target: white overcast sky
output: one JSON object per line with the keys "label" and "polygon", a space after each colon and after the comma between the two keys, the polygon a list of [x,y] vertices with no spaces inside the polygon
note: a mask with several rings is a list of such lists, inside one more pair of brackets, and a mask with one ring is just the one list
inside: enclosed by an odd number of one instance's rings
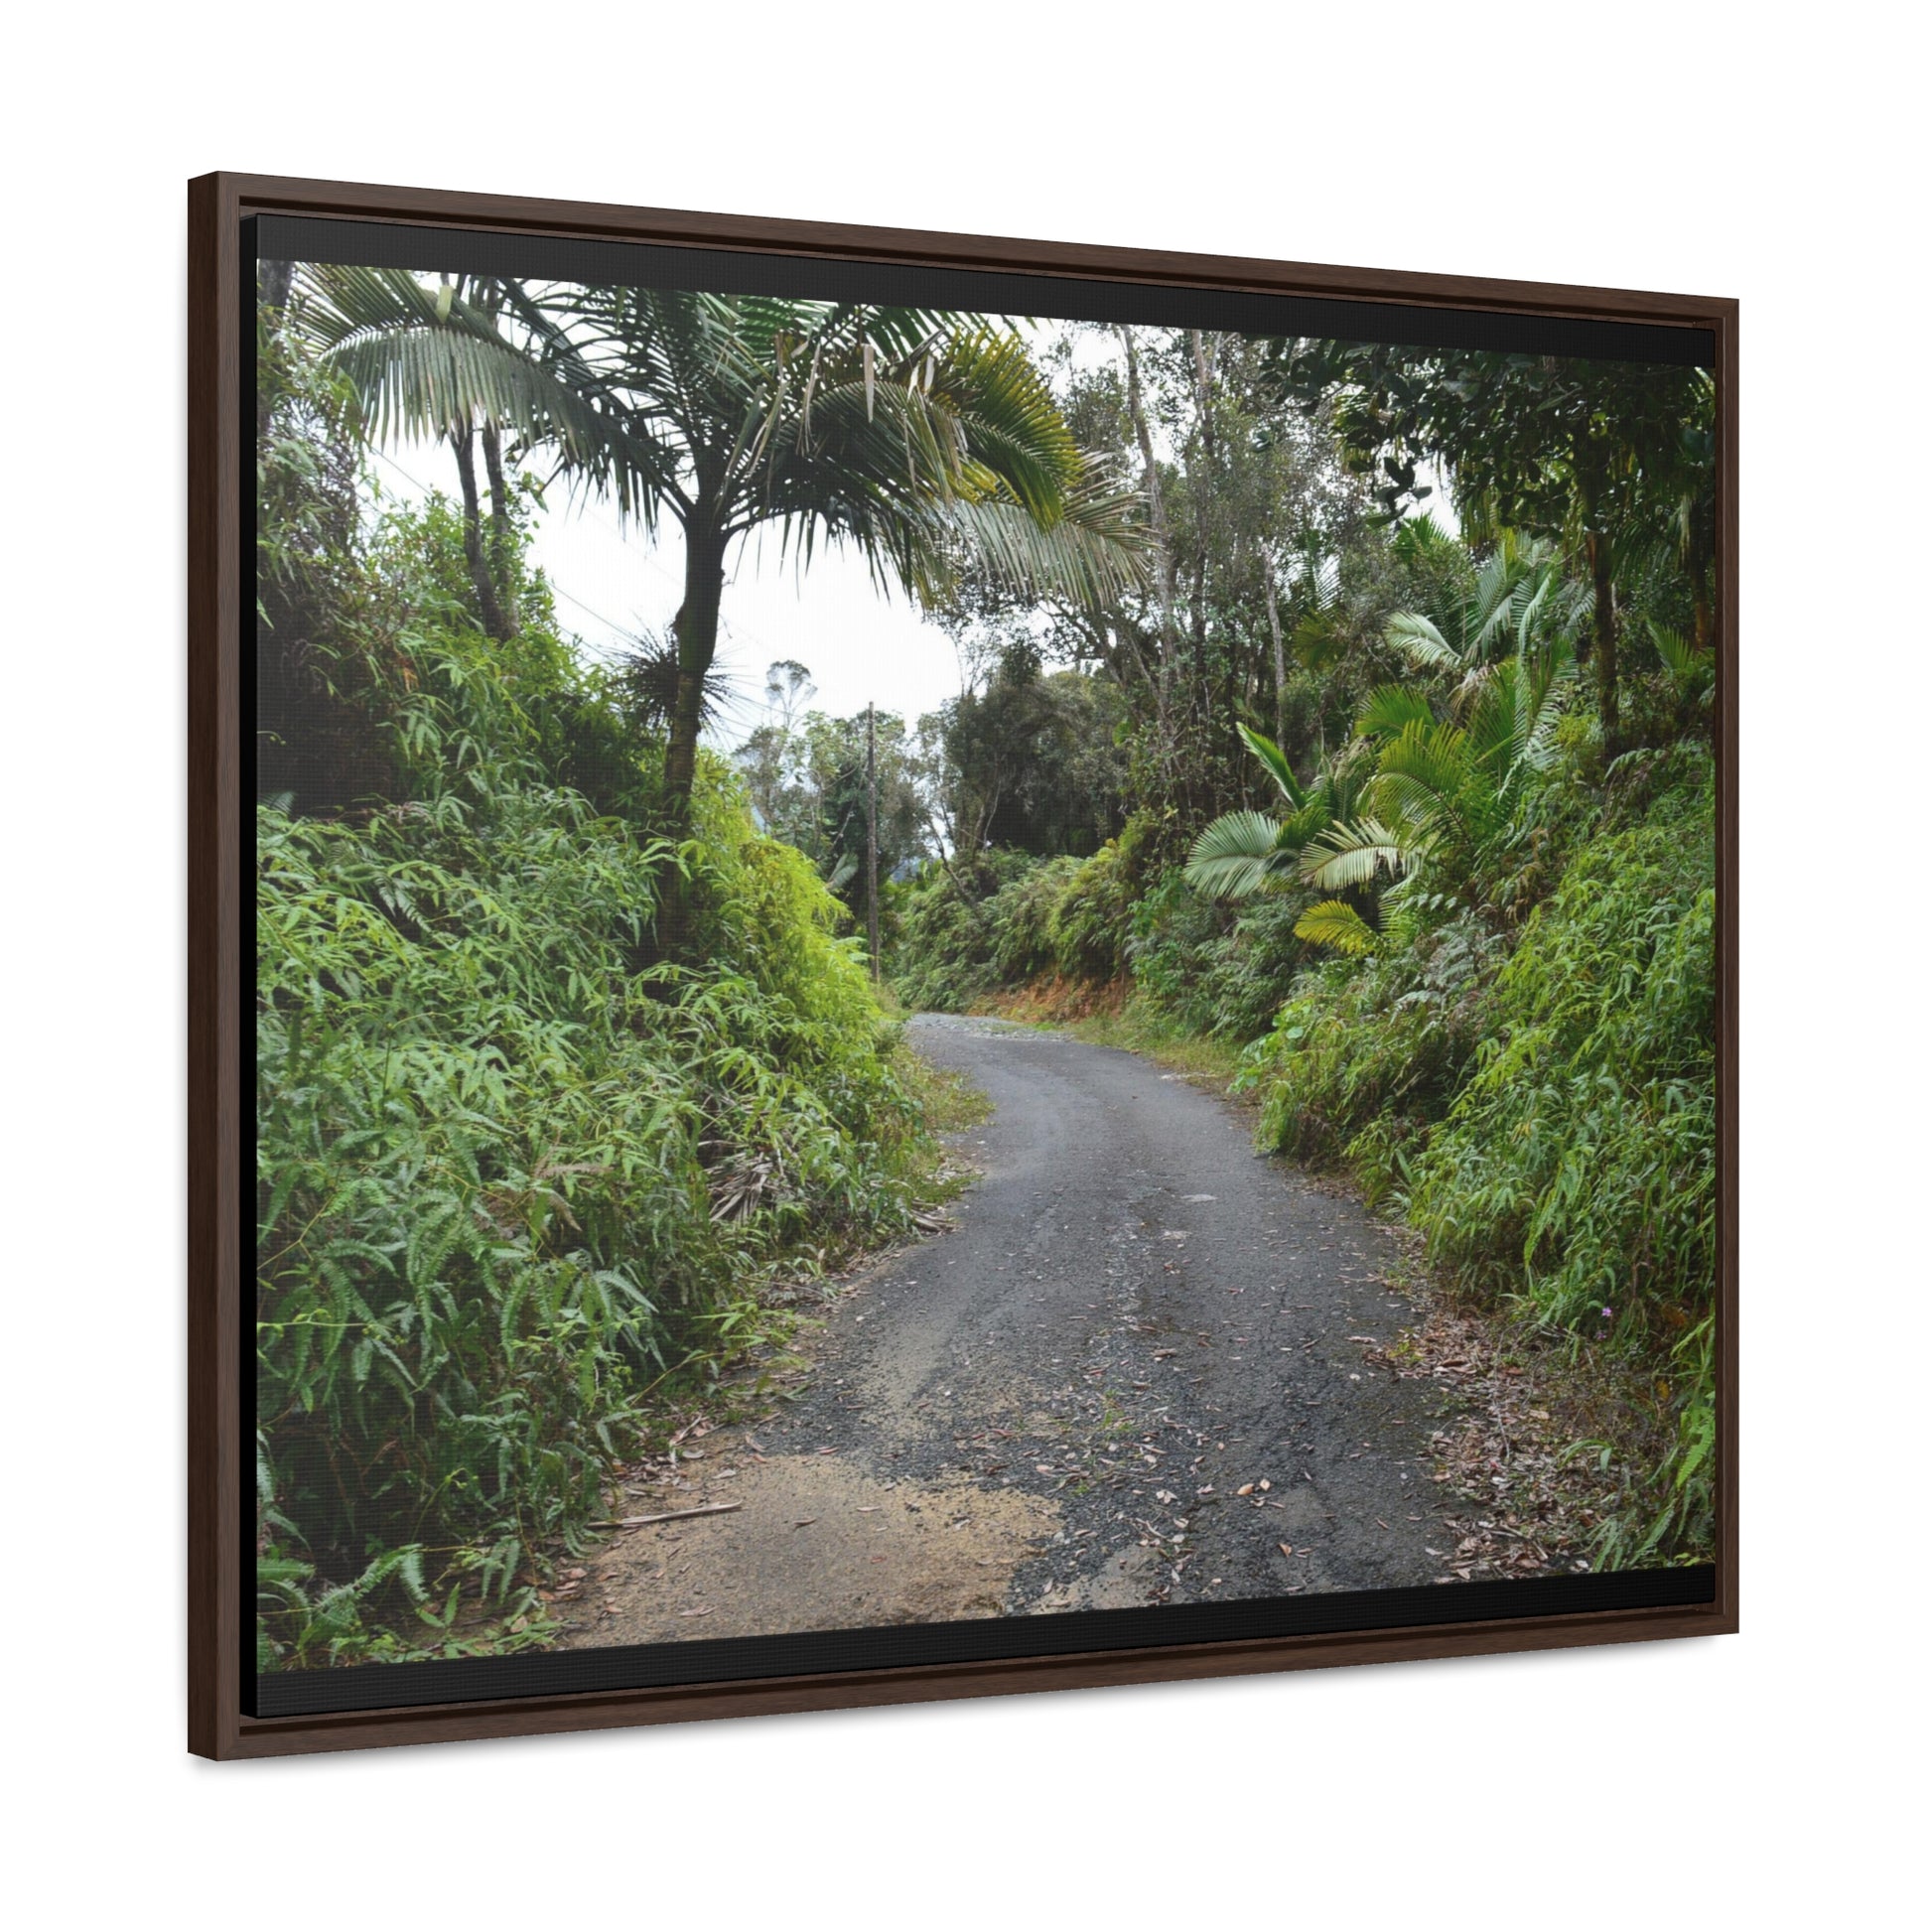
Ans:
{"label": "white overcast sky", "polygon": [[[960,666],[949,638],[899,593],[884,594],[856,554],[821,547],[804,573],[779,555],[775,536],[755,534],[740,543],[731,564],[723,604],[718,659],[739,697],[715,735],[735,745],[764,718],[764,671],[773,660],[794,659],[807,665],[817,690],[812,706],[839,717],[855,715],[871,702],[912,720],[935,709],[960,689]],[[627,633],[664,631],[682,600],[683,538],[674,519],[662,519],[653,539],[634,524],[623,531],[613,508],[597,499],[568,500],[560,483],[536,521],[532,554],[557,596],[559,621],[595,654],[621,646]],[[377,454],[375,471],[385,492],[409,500],[434,487],[455,498],[460,485],[449,446],[416,444]]]}

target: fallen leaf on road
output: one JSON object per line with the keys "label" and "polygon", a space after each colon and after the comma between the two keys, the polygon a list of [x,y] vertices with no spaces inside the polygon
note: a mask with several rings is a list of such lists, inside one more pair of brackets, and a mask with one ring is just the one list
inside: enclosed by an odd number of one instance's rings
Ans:
{"label": "fallen leaf on road", "polygon": [[1235,1492],[1238,1497],[1246,1497],[1254,1493],[1255,1483],[1249,1483],[1241,1486]]}
{"label": "fallen leaf on road", "polygon": [[799,1519],[795,1521],[794,1527],[806,1527],[816,1523],[819,1519],[815,1517],[806,1519]]}
{"label": "fallen leaf on road", "polygon": [[1294,1553],[1292,1546],[1286,1543],[1283,1543],[1278,1546],[1285,1557],[1293,1557]]}

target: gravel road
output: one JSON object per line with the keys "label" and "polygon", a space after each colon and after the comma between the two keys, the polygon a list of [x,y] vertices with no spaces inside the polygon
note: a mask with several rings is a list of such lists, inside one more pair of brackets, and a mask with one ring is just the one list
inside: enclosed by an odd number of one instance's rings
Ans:
{"label": "gravel road", "polygon": [[995,1111],[960,1147],[983,1175],[955,1207],[956,1227],[877,1264],[830,1314],[805,1391],[764,1425],[714,1433],[675,1488],[633,1497],[638,1512],[737,1501],[737,1511],[630,1532],[590,1563],[573,1647],[1401,1586],[1441,1577],[1444,1528],[1427,1454],[1435,1395],[1424,1382],[1397,1381],[1369,1355],[1412,1318],[1407,1302],[1383,1284],[1394,1245],[1356,1203],[1252,1151],[1246,1117],[1141,1056],[1000,1022],[920,1015],[908,1029],[917,1051],[984,1088]]}

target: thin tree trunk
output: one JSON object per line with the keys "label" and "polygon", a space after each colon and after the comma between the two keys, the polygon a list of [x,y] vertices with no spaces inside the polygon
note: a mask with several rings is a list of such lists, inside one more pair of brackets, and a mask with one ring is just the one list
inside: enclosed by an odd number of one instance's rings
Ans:
{"label": "thin tree trunk", "polygon": [[[1191,490],[1195,507],[1197,552],[1191,601],[1191,626],[1196,676],[1203,688],[1205,684],[1205,575],[1209,547],[1208,510],[1210,488],[1197,486]],[[1202,333],[1198,328],[1189,332],[1195,374],[1195,399],[1207,476],[1200,481],[1211,485],[1217,457],[1211,409],[1210,373]]]}
{"label": "thin tree trunk", "polygon": [[[662,811],[669,836],[680,840],[690,835],[698,741],[703,727],[705,683],[715,657],[722,598],[725,541],[696,516],[686,526],[686,582],[684,599],[672,623],[677,655],[677,679],[665,755]],[[673,958],[687,956],[692,948],[693,884],[687,875],[674,868],[667,876],[657,917],[661,952]]]}
{"label": "thin tree trunk", "polygon": [[483,541],[480,503],[475,461],[475,426],[466,426],[461,433],[453,433],[451,439],[456,455],[462,487],[464,526],[464,548],[484,631],[499,642],[508,638],[511,633],[493,584]]}
{"label": "thin tree trunk", "polygon": [[1607,533],[1591,529],[1585,538],[1592,585],[1592,653],[1594,657],[1599,716],[1606,759],[1615,759],[1621,751],[1615,601],[1611,569],[1611,545]]}
{"label": "thin tree trunk", "polygon": [[959,879],[949,859],[941,852],[939,862],[947,879],[975,926],[984,937],[988,931],[987,923],[977,904]]}
{"label": "thin tree trunk", "polygon": [[514,540],[499,433],[493,424],[485,423],[481,431],[490,497],[489,567],[509,635],[520,627],[517,594],[517,577]]}
{"label": "thin tree trunk", "polygon": [[1275,742],[1280,748],[1285,732],[1285,698],[1286,670],[1284,640],[1279,615],[1272,558],[1264,548],[1262,555],[1266,593],[1266,603],[1272,642],[1275,694],[1274,718],[1275,726]]}
{"label": "thin tree trunk", "polygon": [[1158,469],[1143,401],[1133,332],[1124,326],[1120,332],[1126,354],[1128,403],[1144,465],[1145,486],[1158,559],[1162,614],[1161,649],[1156,687],[1157,715],[1164,762],[1172,757],[1170,703],[1175,638],[1173,562]]}
{"label": "thin tree trunk", "polygon": [[879,985],[881,974],[879,936],[877,804],[876,706],[869,702],[867,717],[867,891],[868,934],[874,986]]}

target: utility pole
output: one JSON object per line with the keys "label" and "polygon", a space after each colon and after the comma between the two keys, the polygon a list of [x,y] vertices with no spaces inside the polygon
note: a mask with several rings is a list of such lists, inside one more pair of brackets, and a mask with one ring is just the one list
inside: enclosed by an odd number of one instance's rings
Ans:
{"label": "utility pole", "polygon": [[879,935],[878,887],[876,706],[869,702],[867,718],[867,888],[868,929],[872,971],[875,987],[879,984],[881,976]]}

